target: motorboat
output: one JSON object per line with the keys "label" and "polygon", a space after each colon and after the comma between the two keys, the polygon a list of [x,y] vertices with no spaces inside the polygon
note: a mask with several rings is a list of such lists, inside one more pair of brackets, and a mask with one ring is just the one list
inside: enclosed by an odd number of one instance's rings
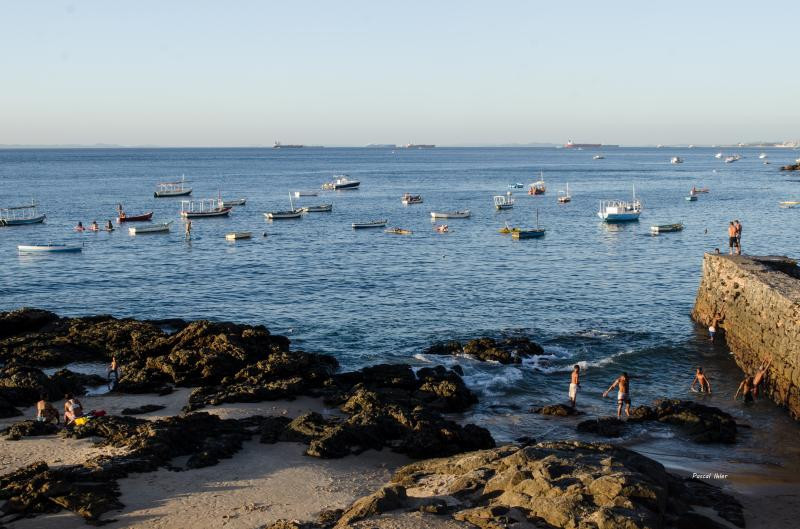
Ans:
{"label": "motorboat", "polygon": [[180,213],[181,217],[188,219],[197,218],[206,218],[228,216],[232,208],[221,206],[219,199],[202,199],[200,200],[185,200],[181,201],[181,209]]}
{"label": "motorboat", "polygon": [[741,156],[737,154],[734,155],[730,156],[729,156],[724,159],[724,162],[727,163],[732,163],[737,161],[742,158],[741,157]]}
{"label": "motorboat", "polygon": [[384,230],[384,232],[389,234],[404,235],[411,235],[412,231],[407,229],[403,229],[398,227],[395,227]]}
{"label": "motorboat", "polygon": [[723,157],[723,153],[721,152],[717,152],[714,157],[717,159],[722,159]]}
{"label": "motorboat", "polygon": [[326,190],[349,190],[358,188],[361,182],[357,180],[352,180],[346,175],[335,175],[333,181],[325,184],[321,187]]}
{"label": "motorboat", "polygon": [[602,155],[598,154],[598,155],[593,156],[593,160],[601,160],[606,158]]}
{"label": "motorboat", "polygon": [[563,204],[571,202],[571,195],[569,189],[569,185],[567,182],[566,187],[566,191],[562,190],[558,191],[558,195],[557,199],[558,203]]}
{"label": "motorboat", "polygon": [[294,191],[294,197],[297,198],[308,196],[318,196],[318,193],[315,191],[306,191],[300,190],[298,191]]}
{"label": "motorboat", "polygon": [[691,195],[687,195],[685,198],[686,201],[697,201],[698,199],[697,195],[693,194],[689,194]]}
{"label": "motorboat", "polygon": [[251,232],[230,232],[225,235],[226,240],[238,240],[249,239],[253,236]]}
{"label": "motorboat", "polygon": [[683,159],[677,156],[675,156],[671,158],[670,163],[673,164],[679,164],[683,163]]}
{"label": "motorboat", "polygon": [[783,201],[779,203],[779,204],[781,208],[794,208],[798,206],[800,206],[800,201]]}
{"label": "motorboat", "polygon": [[81,252],[83,247],[80,245],[54,244],[50,243],[45,245],[18,245],[18,249],[19,253],[74,253]]}
{"label": "motorboat", "polygon": [[433,219],[442,218],[470,218],[470,210],[457,210],[455,211],[438,211],[440,212],[432,211],[430,214]]}
{"label": "motorboat", "polygon": [[524,188],[524,184],[522,183],[512,183],[514,184],[509,184],[507,187],[510,189],[522,189]]}
{"label": "motorboat", "polygon": [[135,227],[130,227],[128,230],[130,235],[150,234],[163,233],[168,233],[170,230],[170,226],[173,222],[171,221],[163,223],[156,223],[148,225],[144,225]]}
{"label": "motorboat", "polygon": [[405,205],[418,204],[423,202],[423,199],[421,195],[415,195],[408,193],[404,193],[404,194],[401,200],[402,204]]}
{"label": "motorboat", "polygon": [[355,229],[380,228],[385,227],[388,221],[385,219],[376,220],[364,222],[355,222],[351,224],[352,228]]}
{"label": "motorboat", "polygon": [[0,226],[13,226],[39,224],[44,222],[46,215],[38,212],[38,204],[33,202],[25,205],[0,208]]}
{"label": "motorboat", "polygon": [[188,181],[183,175],[180,181],[157,183],[157,189],[154,193],[154,198],[162,198],[184,196],[189,196],[192,192],[192,188],[185,185]]}
{"label": "motorboat", "polygon": [[300,208],[303,213],[320,212],[331,212],[333,205],[331,204],[322,204],[314,206],[308,206]]}
{"label": "motorboat", "polygon": [[634,187],[633,193],[633,197],[631,201],[611,200],[601,201],[598,216],[604,221],[609,223],[638,221],[643,208],[640,200],[636,198]]}
{"label": "motorboat", "polygon": [[511,195],[511,192],[507,192],[507,195],[497,195],[493,197],[494,205],[496,210],[505,210],[512,209],[514,204],[514,200]]}
{"label": "motorboat", "polygon": [[668,224],[654,225],[650,226],[651,233],[656,234],[681,231],[684,229],[684,225],[681,223],[676,223],[672,224]]}
{"label": "motorboat", "polygon": [[763,152],[759,154],[758,158],[764,160],[762,159],[766,159],[768,157],[766,153]]}

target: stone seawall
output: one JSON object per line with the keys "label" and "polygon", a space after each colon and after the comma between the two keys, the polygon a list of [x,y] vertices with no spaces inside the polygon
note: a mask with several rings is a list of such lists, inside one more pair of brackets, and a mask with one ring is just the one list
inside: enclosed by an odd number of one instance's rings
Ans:
{"label": "stone seawall", "polygon": [[760,256],[734,256],[705,254],[703,264],[703,272],[692,315],[695,320],[706,327],[716,318],[720,318],[718,340],[724,340],[732,352],[739,367],[749,375],[753,376],[763,360],[772,356],[773,362],[762,387],[770,398],[787,409],[795,419],[800,420],[800,272],[795,261],[786,257]]}

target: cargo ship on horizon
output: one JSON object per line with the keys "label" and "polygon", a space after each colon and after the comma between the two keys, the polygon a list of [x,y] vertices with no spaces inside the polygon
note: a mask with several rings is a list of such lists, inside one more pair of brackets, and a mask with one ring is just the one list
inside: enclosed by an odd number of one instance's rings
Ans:
{"label": "cargo ship on horizon", "polygon": [[303,148],[304,146],[305,145],[297,144],[281,144],[280,142],[276,141],[275,140],[273,147],[277,149],[282,148]]}
{"label": "cargo ship on horizon", "polygon": [[587,144],[575,143],[570,139],[566,144],[563,145],[563,148],[601,148],[618,147],[618,145],[591,144]]}
{"label": "cargo ship on horizon", "polygon": [[404,148],[411,149],[426,149],[435,148],[435,145],[431,144],[419,144],[409,143],[404,146]]}

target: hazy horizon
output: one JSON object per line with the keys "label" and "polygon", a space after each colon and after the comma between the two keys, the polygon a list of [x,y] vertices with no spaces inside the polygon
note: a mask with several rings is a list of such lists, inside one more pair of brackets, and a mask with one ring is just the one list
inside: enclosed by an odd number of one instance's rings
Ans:
{"label": "hazy horizon", "polygon": [[578,1],[563,5],[503,2],[490,5],[476,2],[407,3],[389,6],[359,1],[330,4],[323,2],[141,2],[125,4],[98,2],[5,2],[1,42],[8,51],[0,60],[4,75],[0,145],[88,145],[100,144],[212,147],[271,145],[273,141],[333,146],[418,142],[453,146],[575,142],[632,145],[680,144],[715,145],[800,138],[800,111],[795,101],[800,89],[800,74],[791,62],[800,5],[783,1],[764,6],[741,2],[646,4],[624,1],[612,5]]}

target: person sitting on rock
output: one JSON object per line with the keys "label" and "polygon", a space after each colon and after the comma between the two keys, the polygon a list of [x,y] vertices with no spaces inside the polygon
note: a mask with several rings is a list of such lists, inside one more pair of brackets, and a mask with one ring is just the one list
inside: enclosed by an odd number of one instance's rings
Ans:
{"label": "person sitting on rock", "polygon": [[70,393],[65,394],[64,415],[65,424],[68,425],[78,418],[84,415],[81,402]]}
{"label": "person sitting on rock", "polygon": [[753,398],[753,377],[746,376],[740,384],[734,397],[734,400],[738,399],[740,392],[743,396],[744,403],[752,403],[754,399]]}
{"label": "person sitting on rock", "polygon": [[37,415],[36,420],[40,422],[50,423],[53,422],[59,423],[59,416],[52,404],[47,401],[47,396],[44,392],[40,394],[40,400],[36,403]]}
{"label": "person sitting on rock", "polygon": [[699,391],[702,393],[706,393],[711,394],[711,386],[708,378],[704,374],[702,366],[696,369],[696,374],[690,388],[691,391],[694,391],[695,385],[699,383]]}
{"label": "person sitting on rock", "polygon": [[630,380],[627,372],[623,372],[621,376],[616,379],[608,389],[603,394],[604,399],[613,388],[618,386],[617,413],[617,418],[620,418],[623,405],[624,403],[626,417],[630,417],[630,408],[631,404],[630,393]]}
{"label": "person sitting on rock", "polygon": [[768,359],[764,360],[756,373],[753,378],[753,385],[752,392],[754,397],[757,398],[759,397],[759,388],[769,367],[772,362],[772,355]]}

